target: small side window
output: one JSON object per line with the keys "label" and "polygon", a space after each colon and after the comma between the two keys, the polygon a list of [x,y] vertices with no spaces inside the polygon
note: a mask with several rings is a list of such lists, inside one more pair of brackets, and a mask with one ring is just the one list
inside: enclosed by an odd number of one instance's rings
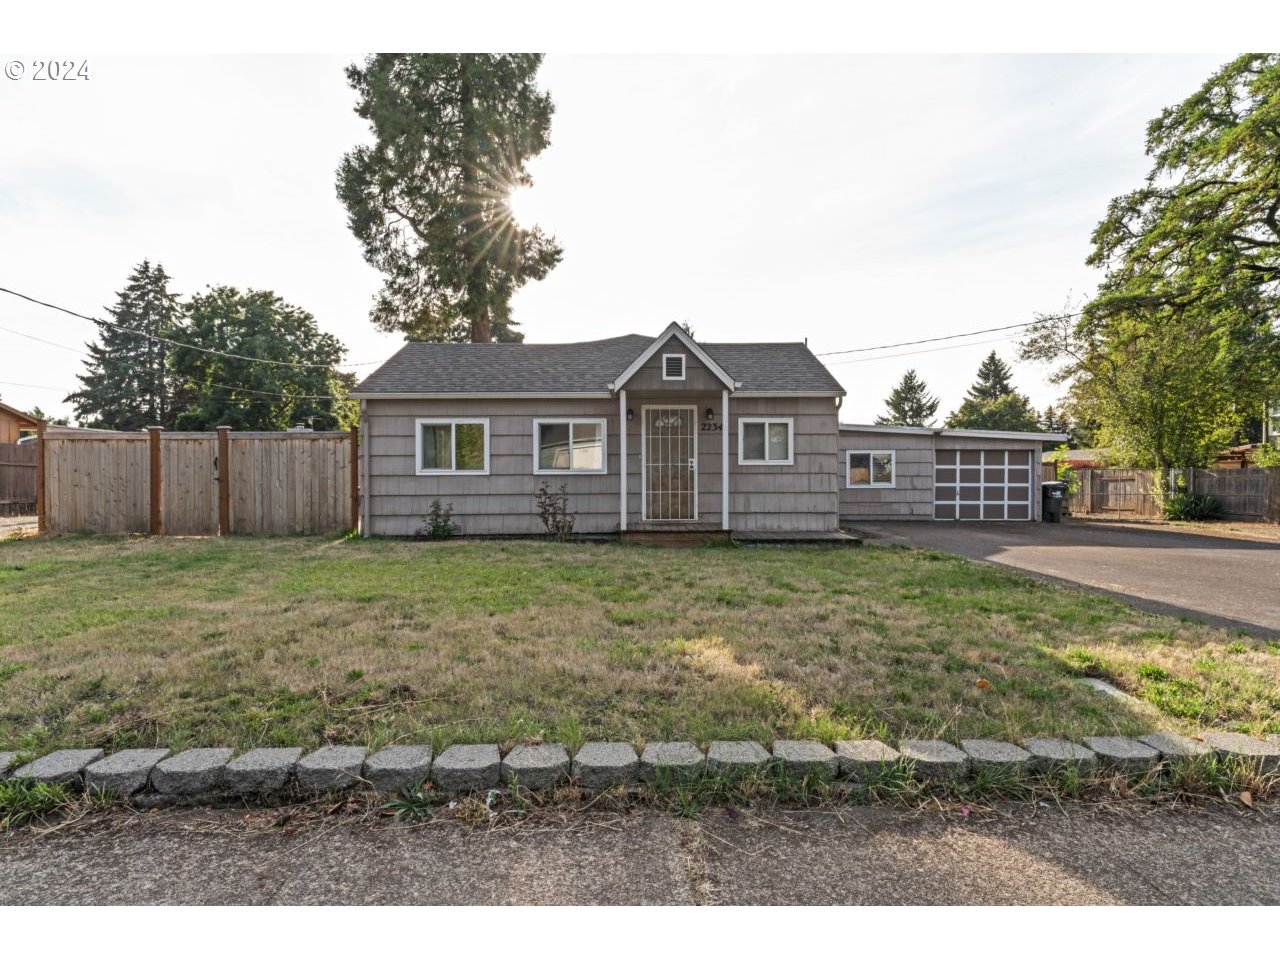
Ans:
{"label": "small side window", "polygon": [[895,485],[895,455],[893,451],[847,451],[847,468],[846,483],[847,487],[891,487]]}

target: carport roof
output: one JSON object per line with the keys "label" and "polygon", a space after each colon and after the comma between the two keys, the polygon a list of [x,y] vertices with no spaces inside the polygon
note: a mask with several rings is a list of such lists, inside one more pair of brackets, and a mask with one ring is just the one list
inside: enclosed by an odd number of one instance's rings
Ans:
{"label": "carport roof", "polygon": [[1011,440],[1053,442],[1066,442],[1068,438],[1066,434],[1011,431],[981,430],[950,428],[920,427],[901,425],[863,424],[839,424],[839,431],[846,432],[921,435],[989,440]]}

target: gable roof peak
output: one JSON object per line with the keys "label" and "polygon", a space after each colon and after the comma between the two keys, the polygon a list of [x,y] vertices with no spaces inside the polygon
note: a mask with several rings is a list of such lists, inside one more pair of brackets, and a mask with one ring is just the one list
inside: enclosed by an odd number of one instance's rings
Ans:
{"label": "gable roof peak", "polygon": [[740,385],[689,335],[679,323],[672,321],[622,373],[609,384],[610,391],[617,391],[627,382],[673,337],[677,339],[730,391],[735,390]]}

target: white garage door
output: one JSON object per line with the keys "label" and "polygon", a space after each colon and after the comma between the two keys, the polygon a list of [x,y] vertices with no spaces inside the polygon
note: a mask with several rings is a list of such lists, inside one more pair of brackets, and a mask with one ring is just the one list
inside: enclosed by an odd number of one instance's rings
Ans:
{"label": "white garage door", "polygon": [[935,458],[934,518],[940,520],[1030,520],[1032,516],[1031,451],[993,449],[971,450],[946,450],[938,449]]}

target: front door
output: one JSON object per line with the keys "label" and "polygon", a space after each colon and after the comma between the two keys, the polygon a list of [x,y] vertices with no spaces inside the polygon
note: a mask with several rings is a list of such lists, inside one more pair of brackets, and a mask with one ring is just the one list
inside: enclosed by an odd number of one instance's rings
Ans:
{"label": "front door", "polygon": [[697,516],[697,468],[696,407],[646,406],[642,408],[642,495],[645,520],[695,520]]}

